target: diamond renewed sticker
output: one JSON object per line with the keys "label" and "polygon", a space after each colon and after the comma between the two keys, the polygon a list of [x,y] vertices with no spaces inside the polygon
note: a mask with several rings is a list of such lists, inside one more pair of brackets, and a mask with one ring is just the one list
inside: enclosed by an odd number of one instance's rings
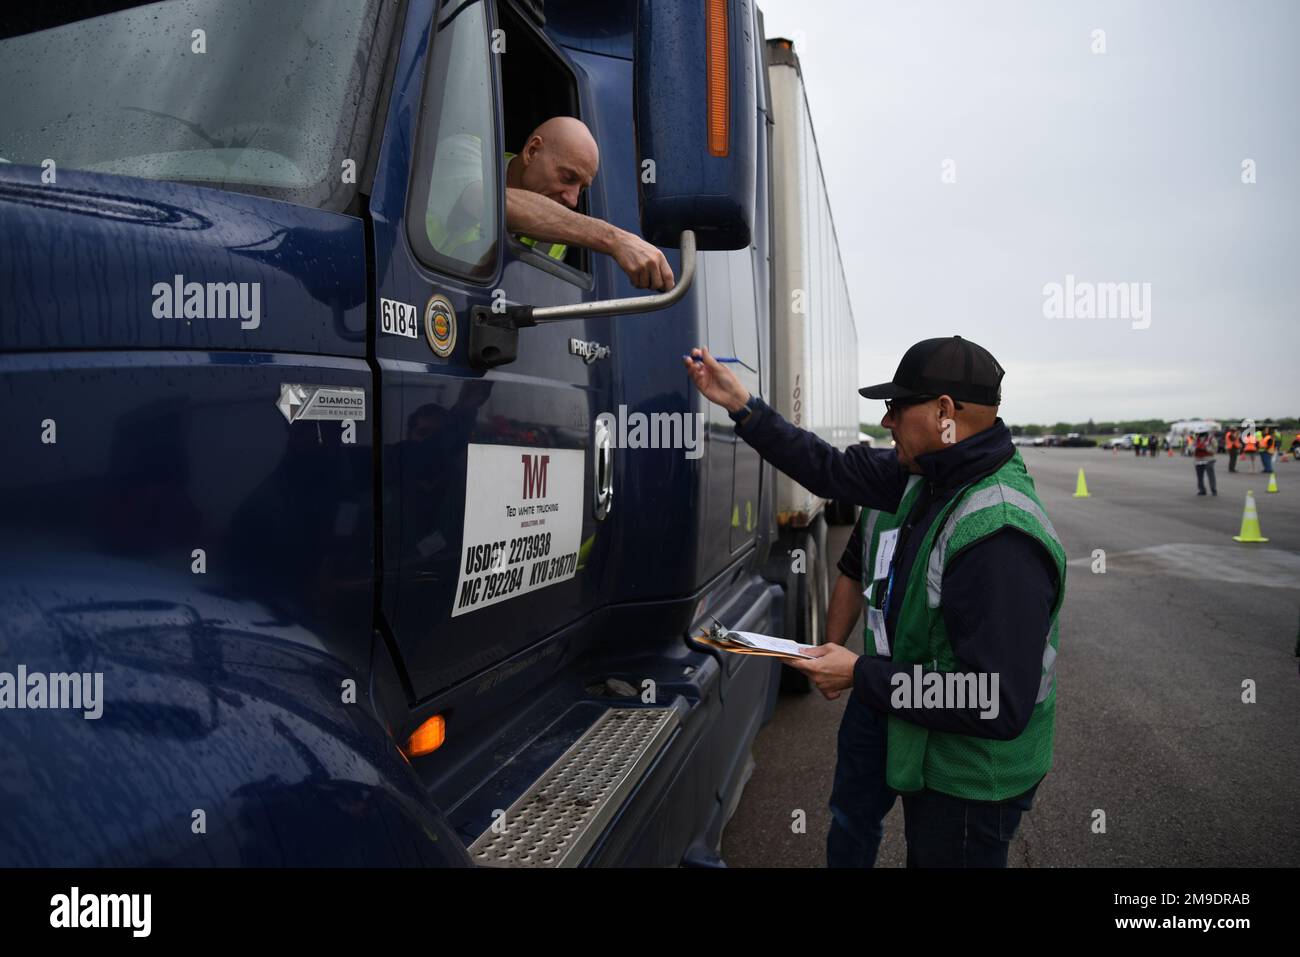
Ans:
{"label": "diamond renewed sticker", "polygon": [[364,388],[290,384],[282,384],[280,396],[276,404],[289,423],[306,420],[348,420],[363,421],[366,416],[366,398]]}

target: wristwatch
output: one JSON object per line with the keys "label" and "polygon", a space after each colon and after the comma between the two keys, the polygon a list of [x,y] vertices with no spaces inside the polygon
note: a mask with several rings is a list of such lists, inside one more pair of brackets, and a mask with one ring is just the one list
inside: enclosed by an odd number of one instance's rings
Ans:
{"label": "wristwatch", "polygon": [[751,393],[745,405],[741,409],[728,413],[730,418],[737,424],[742,424],[747,421],[754,411],[756,411],[759,399]]}

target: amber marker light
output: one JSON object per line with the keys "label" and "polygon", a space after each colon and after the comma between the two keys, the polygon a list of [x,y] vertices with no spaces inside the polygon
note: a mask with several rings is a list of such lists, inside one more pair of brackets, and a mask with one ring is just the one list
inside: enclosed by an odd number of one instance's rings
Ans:
{"label": "amber marker light", "polygon": [[435,715],[422,723],[411,735],[408,740],[405,752],[409,757],[421,756],[432,752],[441,747],[445,740],[445,718],[441,715]]}
{"label": "amber marker light", "polygon": [[726,157],[729,152],[729,85],[727,0],[707,0],[706,21],[708,59],[707,66],[707,137],[710,156]]}

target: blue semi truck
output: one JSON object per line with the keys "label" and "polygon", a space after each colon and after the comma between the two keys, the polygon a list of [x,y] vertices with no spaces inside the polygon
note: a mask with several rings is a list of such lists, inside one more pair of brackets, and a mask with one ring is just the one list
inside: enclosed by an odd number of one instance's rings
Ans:
{"label": "blue semi truck", "polygon": [[[781,311],[773,292],[772,108],[762,16],[750,0],[342,0],[336,3],[173,0],[47,6],[5,14],[0,43],[0,445],[0,865],[720,865],[721,832],[751,771],[750,744],[774,707],[780,671],[771,659],[724,654],[692,640],[716,617],[733,627],[818,641],[826,568],[795,568],[792,551],[825,531],[817,516],[792,540],[777,524],[774,475],[690,387],[680,356],[698,342],[728,356],[753,392],[770,394]],[[573,247],[557,260],[507,234],[502,161],[541,119],[579,116],[600,144],[600,169],[580,208],[664,247],[678,281],[672,292],[642,295],[609,258]],[[439,211],[451,191],[480,197],[467,240],[448,245]],[[465,155],[483,188],[464,192]]]}

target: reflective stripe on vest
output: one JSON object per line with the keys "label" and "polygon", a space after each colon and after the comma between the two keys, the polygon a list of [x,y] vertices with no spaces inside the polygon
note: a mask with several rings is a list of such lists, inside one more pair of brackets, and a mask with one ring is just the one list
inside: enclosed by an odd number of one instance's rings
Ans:
{"label": "reflective stripe on vest", "polygon": [[[1005,504],[1018,508],[1032,515],[1040,524],[1048,535],[1060,545],[1060,540],[1049,518],[1039,505],[1021,492],[1007,485],[999,484],[969,494],[948,517],[931,551],[927,571],[927,603],[930,608],[938,608],[941,601],[944,560],[950,540],[961,520],[979,511]],[[1042,661],[1043,674],[1035,704],[1045,701],[1050,692],[1055,671],[1056,650],[1051,646],[1052,627],[1050,626],[1044,641]]]}
{"label": "reflective stripe on vest", "polygon": [[1046,700],[1052,689],[1056,668],[1057,650],[1050,644],[1051,631],[1050,627],[1042,659],[1042,666],[1043,672],[1035,704],[1039,704]]}
{"label": "reflective stripe on vest", "polygon": [[1006,485],[999,484],[969,494],[948,517],[931,553],[927,573],[927,599],[929,607],[938,609],[941,599],[943,564],[949,542],[956,529],[957,524],[964,518],[978,511],[1004,504],[1010,505],[1029,513],[1041,524],[1048,535],[1060,545],[1060,539],[1048,517],[1039,505],[1021,492]]}
{"label": "reflective stripe on vest", "polygon": [[563,260],[567,253],[567,246],[559,243],[544,243],[527,236],[519,235],[518,240],[552,259]]}

